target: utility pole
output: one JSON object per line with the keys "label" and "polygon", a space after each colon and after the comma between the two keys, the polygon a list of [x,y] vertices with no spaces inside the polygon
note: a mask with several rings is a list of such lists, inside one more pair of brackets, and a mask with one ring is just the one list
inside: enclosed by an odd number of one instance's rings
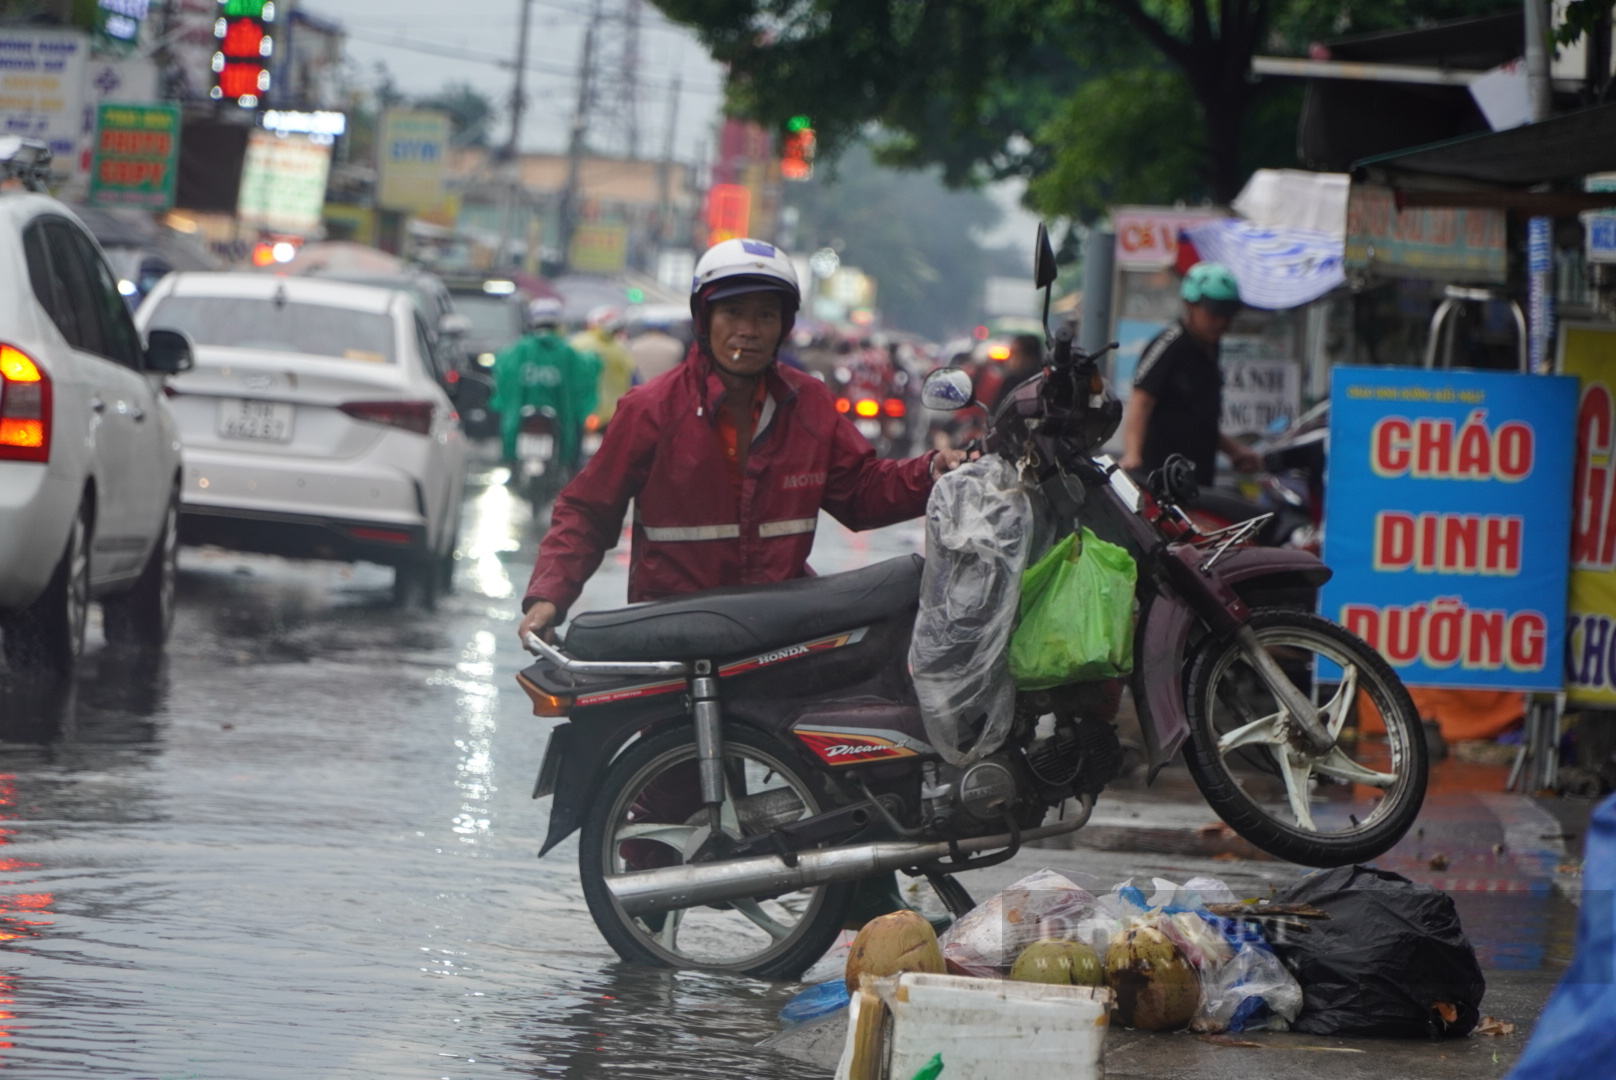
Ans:
{"label": "utility pole", "polygon": [[622,117],[626,139],[627,156],[631,161],[639,156],[639,47],[642,0],[626,0],[623,15],[623,48],[619,73]]}
{"label": "utility pole", "polygon": [[660,246],[666,246],[670,238],[672,210],[671,183],[676,130],[679,117],[682,74],[674,77],[671,86],[662,152],[658,175],[659,201],[659,218],[658,241]]}
{"label": "utility pole", "polygon": [[532,0],[521,0],[518,36],[511,101],[511,128],[506,144],[496,157],[506,175],[505,205],[500,240],[494,259],[494,269],[503,269],[512,243],[518,207],[522,201],[521,169],[518,152],[522,121],[525,108],[525,73]]}
{"label": "utility pole", "polygon": [[592,103],[594,54],[597,36],[602,16],[602,0],[594,0],[582,48],[577,78],[577,94],[569,141],[567,178],[559,206],[559,240],[561,264],[566,267],[570,260],[570,246],[575,229],[580,191],[581,167],[586,150]]}

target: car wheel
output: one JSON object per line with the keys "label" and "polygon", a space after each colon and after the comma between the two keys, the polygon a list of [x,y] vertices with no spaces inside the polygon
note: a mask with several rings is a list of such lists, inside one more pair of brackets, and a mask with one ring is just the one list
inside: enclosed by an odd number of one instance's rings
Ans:
{"label": "car wheel", "polygon": [[45,590],[26,611],[6,615],[0,625],[7,663],[14,672],[46,671],[65,676],[71,674],[82,652],[89,605],[92,514],[90,499],[86,495],[74,520],[62,555]]}
{"label": "car wheel", "polygon": [[102,601],[105,634],[109,642],[118,645],[150,649],[160,648],[166,641],[172,628],[177,575],[179,500],[177,491],[171,495],[158,540],[139,579],[130,591]]}
{"label": "car wheel", "polygon": [[393,590],[393,604],[401,608],[418,607],[425,612],[435,611],[441,570],[436,564],[437,560],[427,557],[418,557],[396,566]]}

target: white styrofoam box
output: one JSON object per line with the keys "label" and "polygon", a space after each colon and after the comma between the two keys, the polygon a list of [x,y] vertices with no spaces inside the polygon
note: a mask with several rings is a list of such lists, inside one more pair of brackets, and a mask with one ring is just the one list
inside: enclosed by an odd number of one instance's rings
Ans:
{"label": "white styrofoam box", "polygon": [[[869,983],[893,1016],[884,1057],[890,1061],[880,1080],[907,1080],[941,1053],[946,1080],[1027,1080],[1029,1066],[1049,1066],[1064,1080],[1100,1080],[1111,993],[1108,989],[1052,985],[954,976],[910,973]],[[850,1080],[862,996],[855,993],[850,1009],[847,1040],[835,1080]]]}

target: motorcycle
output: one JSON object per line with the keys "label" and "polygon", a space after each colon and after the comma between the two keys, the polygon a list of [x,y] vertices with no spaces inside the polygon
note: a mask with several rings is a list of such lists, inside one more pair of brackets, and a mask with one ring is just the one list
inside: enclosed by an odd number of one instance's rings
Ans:
{"label": "motorcycle", "polygon": [[[961,768],[948,764],[930,736],[906,665],[919,603],[923,560],[912,555],[841,574],[707,592],[574,617],[562,644],[527,639],[539,660],[518,675],[539,716],[568,718],[552,731],[533,795],[553,799],[542,857],[578,830],[581,889],[600,932],[624,960],[791,980],[822,954],[849,918],[857,881],[897,869],[926,879],[955,916],[973,906],[954,874],[1008,860],[1025,844],[1079,830],[1122,763],[1112,681],[1019,693],[1008,735]],[[1143,489],[1098,449],[1121,417],[1095,366],[1061,331],[1040,374],[1017,390],[996,413],[987,451],[1005,456],[1063,513],[1124,541],[1138,562],[1133,691],[1152,780],[1180,752],[1208,804],[1243,837],[1278,858],[1319,867],[1367,861],[1390,849],[1414,822],[1426,789],[1426,745],[1416,710],[1391,667],[1357,636],[1293,603],[1328,579],[1331,571],[1305,550],[1251,546],[1256,521],[1202,533],[1179,506],[1189,495],[1182,466],[1161,470]],[[921,398],[929,408],[961,408],[973,402],[969,374],[947,368],[928,376]],[[1379,714],[1385,736],[1362,730],[1357,719],[1370,708]]]}
{"label": "motorcycle", "polygon": [[525,405],[521,411],[521,420],[516,442],[516,458],[512,470],[513,484],[537,507],[545,505],[555,498],[570,477],[570,470],[559,461],[558,422],[554,408]]}

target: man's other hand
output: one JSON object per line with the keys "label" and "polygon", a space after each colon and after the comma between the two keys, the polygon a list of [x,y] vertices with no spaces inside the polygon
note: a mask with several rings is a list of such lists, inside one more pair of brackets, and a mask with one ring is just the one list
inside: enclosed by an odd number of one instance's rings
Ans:
{"label": "man's other hand", "polygon": [[967,459],[968,454],[964,450],[949,448],[936,450],[930,465],[930,475],[934,481],[964,463]]}
{"label": "man's other hand", "polygon": [[519,624],[518,631],[519,640],[523,648],[527,649],[527,638],[529,634],[536,634],[547,643],[554,644],[555,634],[553,625],[557,618],[558,610],[554,604],[542,600],[533,604],[526,613]]}

